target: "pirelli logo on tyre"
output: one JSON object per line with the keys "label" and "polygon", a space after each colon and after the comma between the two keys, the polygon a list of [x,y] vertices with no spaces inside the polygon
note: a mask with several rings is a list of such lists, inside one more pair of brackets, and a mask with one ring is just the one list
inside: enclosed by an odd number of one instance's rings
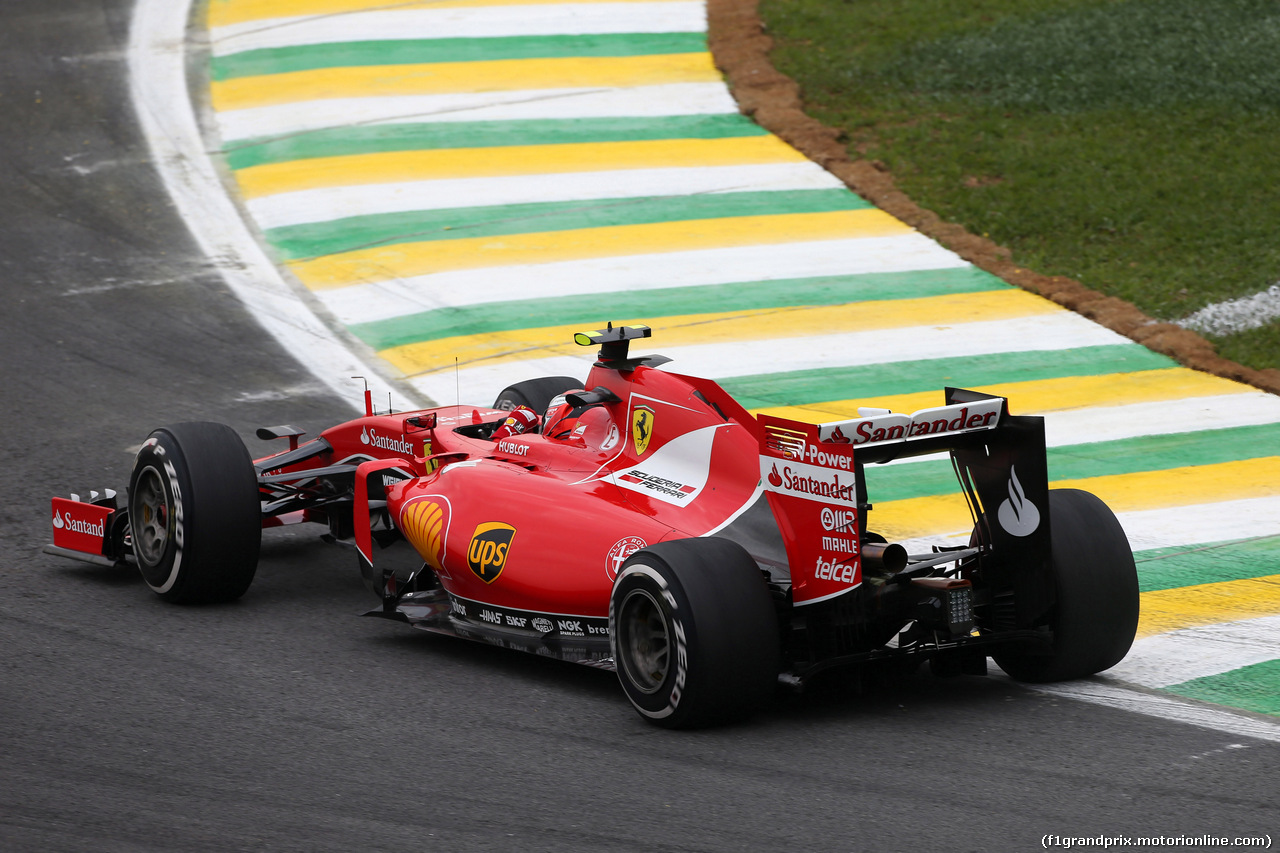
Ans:
{"label": "pirelli logo on tyre", "polygon": [[515,527],[499,522],[490,522],[477,525],[468,548],[468,564],[475,575],[487,584],[491,584],[501,573],[505,565],[516,531]]}

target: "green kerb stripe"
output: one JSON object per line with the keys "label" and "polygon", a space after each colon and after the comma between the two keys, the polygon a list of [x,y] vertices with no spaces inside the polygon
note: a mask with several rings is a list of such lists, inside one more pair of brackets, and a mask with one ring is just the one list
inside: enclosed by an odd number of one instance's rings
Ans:
{"label": "green kerb stripe", "polygon": [[362,41],[257,49],[214,58],[211,63],[211,77],[216,81],[245,77],[340,67],[577,57],[619,57],[707,52],[705,33],[685,33],[602,34]]}
{"label": "green kerb stripe", "polygon": [[1141,591],[1146,592],[1209,583],[1215,583],[1259,577],[1280,573],[1280,534],[1261,538],[1187,547],[1174,547],[1140,552],[1135,554]]}
{"label": "green kerb stripe", "polygon": [[729,309],[747,311],[803,306],[839,305],[851,302],[909,298],[1002,289],[1009,286],[988,273],[969,266],[951,269],[745,282],[612,293],[550,297],[434,310],[350,327],[351,331],[376,350],[455,336],[469,336],[528,328],[597,323],[603,302],[614,316],[659,317],[711,313]]}
{"label": "green kerb stripe", "polygon": [[[1280,424],[1263,425],[1154,436],[1051,448],[1046,452],[1050,481],[1161,470],[1185,466],[1208,465],[1273,455],[1280,438]],[[959,488],[949,458],[889,467],[872,466],[865,470],[869,495],[873,503],[958,492]],[[1273,558],[1265,571],[1259,570],[1257,576],[1276,573],[1277,567]],[[1169,586],[1206,582],[1187,579]]]}
{"label": "green kerb stripe", "polygon": [[819,369],[731,378],[720,384],[748,409],[897,395],[937,390],[945,386],[972,387],[1075,376],[1098,375],[1175,367],[1176,363],[1139,345],[1121,344],[1063,350],[1014,352],[978,355],[951,359],[937,359]]}
{"label": "green kerb stripe", "polygon": [[265,236],[287,259],[308,258],[372,247],[405,243],[670,222],[752,216],[816,213],[869,208],[870,204],[843,188],[839,189],[710,194],[542,203],[390,213],[270,229]]}
{"label": "green kerb stripe", "polygon": [[1280,715],[1280,660],[1271,660],[1217,675],[1200,678],[1164,688],[1168,691],[1186,697],[1225,705],[1265,714]]}
{"label": "green kerb stripe", "polygon": [[509,121],[467,122],[399,123],[325,129],[276,138],[266,138],[237,143],[225,151],[229,166],[234,169],[295,160],[417,150],[619,142],[670,139],[712,139],[763,136],[767,133],[745,116],[733,114],[683,116],[513,120]]}

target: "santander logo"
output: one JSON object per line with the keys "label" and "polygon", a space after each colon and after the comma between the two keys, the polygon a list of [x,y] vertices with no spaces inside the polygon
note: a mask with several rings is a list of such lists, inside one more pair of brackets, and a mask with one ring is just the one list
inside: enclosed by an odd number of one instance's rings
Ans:
{"label": "santander logo", "polygon": [[772,469],[768,477],[768,479],[771,485],[776,488],[780,488],[783,484],[783,480],[778,471],[776,463],[772,465]]}
{"label": "santander logo", "polygon": [[1008,487],[1009,497],[998,508],[997,517],[1002,528],[1014,537],[1026,537],[1038,529],[1040,522],[1040,513],[1036,506],[1028,499],[1017,477],[1015,468],[1011,466]]}
{"label": "santander logo", "polygon": [[404,454],[412,455],[412,446],[403,436],[399,438],[383,437],[364,426],[360,439],[362,444],[369,445],[382,449]]}
{"label": "santander logo", "polygon": [[96,523],[72,518],[70,513],[65,512],[60,514],[55,513],[52,524],[54,528],[61,530],[66,529],[71,532],[84,534],[100,538],[105,537],[105,523]]}

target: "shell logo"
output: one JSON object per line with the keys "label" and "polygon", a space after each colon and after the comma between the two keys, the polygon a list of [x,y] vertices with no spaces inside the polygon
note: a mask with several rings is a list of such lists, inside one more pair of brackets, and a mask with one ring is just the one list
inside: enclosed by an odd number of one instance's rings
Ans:
{"label": "shell logo", "polygon": [[438,502],[429,498],[417,498],[406,504],[401,513],[399,526],[405,536],[434,570],[443,574],[444,543],[446,538],[449,518],[449,509],[446,501]]}

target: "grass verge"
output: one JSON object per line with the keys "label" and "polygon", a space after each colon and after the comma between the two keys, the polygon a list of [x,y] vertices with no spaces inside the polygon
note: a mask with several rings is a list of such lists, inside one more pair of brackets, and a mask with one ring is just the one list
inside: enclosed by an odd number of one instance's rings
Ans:
{"label": "grass verge", "polygon": [[[1190,0],[762,0],[759,11],[775,41],[773,64],[801,84],[808,112],[823,123],[844,129],[851,156],[882,162],[905,192],[940,215],[1013,250],[1015,262],[1046,274],[1069,276],[1096,290],[1128,300],[1153,317],[1175,321],[1212,302],[1257,293],[1280,279],[1280,195],[1273,188],[1280,166],[1280,66],[1270,60],[1280,51],[1280,7],[1270,0],[1224,0],[1208,5]],[[1280,367],[1280,320],[1255,330],[1212,339],[1222,355],[1255,368]]]}

